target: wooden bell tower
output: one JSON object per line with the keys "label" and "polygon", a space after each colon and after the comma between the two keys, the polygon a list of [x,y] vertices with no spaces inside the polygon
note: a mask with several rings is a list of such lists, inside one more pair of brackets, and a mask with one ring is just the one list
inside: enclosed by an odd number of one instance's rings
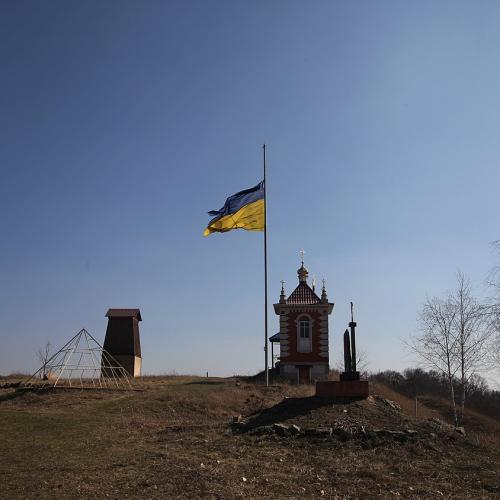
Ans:
{"label": "wooden bell tower", "polygon": [[139,327],[139,323],[142,319],[139,309],[109,309],[105,315],[108,319],[108,322],[104,344],[104,350],[112,356],[131,376],[136,377],[141,376],[141,367],[142,363],[140,343]]}

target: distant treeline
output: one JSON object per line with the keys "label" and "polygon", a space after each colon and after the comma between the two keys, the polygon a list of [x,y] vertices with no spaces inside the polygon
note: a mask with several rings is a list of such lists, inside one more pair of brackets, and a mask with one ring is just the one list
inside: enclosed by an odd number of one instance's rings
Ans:
{"label": "distant treeline", "polygon": [[[388,370],[371,375],[370,379],[380,382],[390,387],[394,390],[409,397],[422,396],[434,396],[449,400],[449,387],[448,382],[444,376],[435,371],[426,371],[419,368],[414,369],[407,369],[402,373],[396,371]],[[490,417],[500,420],[500,391],[492,390],[488,387],[487,383],[482,377],[475,375],[469,382],[467,388],[467,407]],[[457,379],[456,386],[457,392],[459,388],[459,382]]]}

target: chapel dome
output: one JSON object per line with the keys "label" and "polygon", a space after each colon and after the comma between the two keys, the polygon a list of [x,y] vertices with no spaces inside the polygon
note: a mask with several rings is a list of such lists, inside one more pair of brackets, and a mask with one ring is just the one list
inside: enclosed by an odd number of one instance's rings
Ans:
{"label": "chapel dome", "polygon": [[306,282],[308,277],[308,271],[306,267],[302,264],[300,268],[299,268],[297,272],[299,279],[300,282]]}

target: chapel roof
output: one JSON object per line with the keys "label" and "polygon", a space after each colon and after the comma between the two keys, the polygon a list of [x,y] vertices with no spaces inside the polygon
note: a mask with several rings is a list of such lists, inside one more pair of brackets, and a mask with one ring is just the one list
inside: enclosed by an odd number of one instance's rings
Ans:
{"label": "chapel roof", "polygon": [[321,300],[306,282],[302,281],[290,295],[285,301],[286,304],[316,304],[321,303]]}

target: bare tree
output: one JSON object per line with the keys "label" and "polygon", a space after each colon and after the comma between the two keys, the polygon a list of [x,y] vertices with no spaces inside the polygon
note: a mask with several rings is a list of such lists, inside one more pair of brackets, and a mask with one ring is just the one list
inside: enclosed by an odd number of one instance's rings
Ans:
{"label": "bare tree", "polygon": [[[481,302],[473,295],[470,281],[462,273],[458,271],[456,289],[443,299],[439,298],[427,299],[419,315],[419,324],[420,334],[412,338],[409,344],[429,368],[437,370],[445,376],[448,384],[455,422],[457,426],[463,419],[466,398],[471,380],[481,372],[487,370],[491,365],[490,361],[491,343],[493,332],[490,319],[491,315],[489,306]],[[460,390],[459,411],[457,411],[457,397],[455,391],[456,386]]]}
{"label": "bare tree", "polygon": [[457,286],[455,291],[450,297],[451,306],[454,311],[453,334],[456,339],[457,356],[459,367],[459,378],[461,395],[460,408],[460,420],[462,420],[468,386],[472,378],[480,372],[490,368],[490,358],[489,354],[493,332],[490,319],[489,307],[473,296],[471,284],[462,272],[457,272]]}
{"label": "bare tree", "polygon": [[42,368],[41,375],[44,380],[46,380],[48,375],[47,372],[47,362],[49,361],[50,357],[51,345],[49,341],[48,340],[44,347],[42,347],[38,348],[37,353],[37,357],[42,364]]}
{"label": "bare tree", "polygon": [[[496,293],[496,297],[500,306],[500,265],[496,265],[490,270],[488,278],[488,283]],[[500,252],[500,240],[496,240],[491,243],[494,248]]]}
{"label": "bare tree", "polygon": [[500,316],[494,311],[490,312],[491,320],[490,324],[492,329],[492,339],[490,345],[490,352],[489,350],[491,368],[496,372],[500,373]]}
{"label": "bare tree", "polygon": [[407,345],[413,350],[428,368],[436,370],[444,376],[447,381],[453,413],[454,423],[458,426],[458,419],[454,383],[455,376],[459,369],[457,357],[457,339],[453,328],[455,321],[456,311],[450,299],[427,298],[418,316],[419,334],[413,337]]}
{"label": "bare tree", "polygon": [[499,369],[500,367],[500,331],[496,331],[496,336],[492,343],[492,358],[495,368]]}
{"label": "bare tree", "polygon": [[[491,356],[492,364],[496,369],[500,369],[500,265],[496,265],[490,272],[488,278],[488,283],[493,292],[493,297],[491,297],[490,314],[491,324],[495,337],[492,343]],[[491,245],[500,252],[500,240],[493,241]]]}
{"label": "bare tree", "polygon": [[[360,373],[361,378],[367,378],[369,374],[368,372],[369,364],[370,364],[368,358],[366,351],[362,349],[357,348],[356,353],[356,365],[357,369]],[[334,367],[336,371],[340,373],[344,371],[344,360],[343,355],[336,358]]]}

